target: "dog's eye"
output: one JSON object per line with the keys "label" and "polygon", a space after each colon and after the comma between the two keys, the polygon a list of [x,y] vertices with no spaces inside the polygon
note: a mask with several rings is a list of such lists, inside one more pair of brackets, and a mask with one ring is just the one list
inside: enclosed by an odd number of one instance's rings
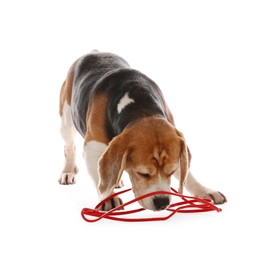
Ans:
{"label": "dog's eye", "polygon": [[149,178],[151,176],[147,173],[139,172],[136,173],[145,178]]}
{"label": "dog's eye", "polygon": [[176,171],[177,170],[175,170],[171,172],[167,175],[169,176],[173,175]]}

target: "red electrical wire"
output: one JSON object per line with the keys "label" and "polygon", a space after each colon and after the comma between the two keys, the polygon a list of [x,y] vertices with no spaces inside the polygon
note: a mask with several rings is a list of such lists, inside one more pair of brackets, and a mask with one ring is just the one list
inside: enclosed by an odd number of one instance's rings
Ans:
{"label": "red electrical wire", "polygon": [[[130,201],[118,206],[114,208],[109,211],[102,211],[98,210],[105,202],[116,196],[126,192],[130,191],[131,189],[124,190],[113,194],[102,201],[93,209],[85,208],[81,211],[81,215],[84,220],[88,222],[94,222],[98,221],[103,218],[120,221],[131,222],[156,221],[160,221],[168,219],[177,213],[190,213],[211,211],[215,210],[220,213],[221,209],[215,206],[210,199],[204,199],[188,196],[183,195],[178,193],[175,189],[171,188],[173,192],[163,191],[157,191],[146,194],[138,197]],[[146,209],[142,208],[132,210],[122,211],[117,211],[124,208],[124,207],[133,203],[151,196],[162,194],[173,195],[181,198],[183,201],[171,204],[170,204],[166,210],[170,212],[167,216],[163,217],[143,218],[135,218],[117,217],[122,215],[126,215],[143,211]],[[94,217],[92,218],[87,218],[86,216]]]}

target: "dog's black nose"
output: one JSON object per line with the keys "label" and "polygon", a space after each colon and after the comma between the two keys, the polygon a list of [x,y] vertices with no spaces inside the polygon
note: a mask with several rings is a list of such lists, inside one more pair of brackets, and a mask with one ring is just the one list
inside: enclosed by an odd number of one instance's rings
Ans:
{"label": "dog's black nose", "polygon": [[157,211],[158,210],[164,210],[169,205],[170,201],[169,197],[167,195],[167,197],[165,196],[161,197],[163,196],[158,196],[153,198],[153,203]]}

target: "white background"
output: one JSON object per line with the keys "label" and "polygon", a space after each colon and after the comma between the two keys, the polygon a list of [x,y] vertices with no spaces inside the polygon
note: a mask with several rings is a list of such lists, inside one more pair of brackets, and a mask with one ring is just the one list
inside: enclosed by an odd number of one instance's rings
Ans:
{"label": "white background", "polygon": [[[278,51],[278,9],[276,1],[174,1],[81,1],[15,1],[0,2],[0,92],[1,133],[0,138],[1,168],[0,195],[1,204],[0,225],[0,259],[7,259],[129,259],[175,259],[252,259],[277,259],[277,183],[278,127],[277,123]],[[59,186],[57,180],[63,166],[63,144],[60,138],[58,108],[59,90],[72,61],[93,49],[114,52],[124,57],[132,67],[140,70],[157,82],[163,91],[176,120],[177,128],[183,132],[193,154],[192,171],[203,184],[221,191],[227,196],[229,202],[222,207],[223,213],[215,212],[176,216],[165,222],[143,223],[124,223],[105,220],[92,224],[85,223],[79,214],[83,207],[92,207],[97,203],[96,193],[82,161],[82,139],[78,136],[78,165],[80,170],[76,186]]]}

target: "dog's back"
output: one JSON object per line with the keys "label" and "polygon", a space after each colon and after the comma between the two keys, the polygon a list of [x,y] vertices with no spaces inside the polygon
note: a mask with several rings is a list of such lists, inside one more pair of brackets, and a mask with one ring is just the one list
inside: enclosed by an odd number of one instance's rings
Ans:
{"label": "dog's back", "polygon": [[[150,79],[139,71],[130,68],[127,62],[118,56],[114,54],[97,52],[93,52],[80,58],[75,64],[72,92],[71,104],[73,120],[76,128],[83,137],[85,136],[87,127],[86,122],[86,116],[90,102],[96,94],[105,93],[108,97],[106,127],[108,137],[110,140],[115,136],[122,132],[125,127],[131,122],[139,118],[147,116],[158,115],[165,117],[165,108],[161,106],[162,102],[162,95],[157,85]],[[131,107],[127,105],[132,104]]]}
{"label": "dog's back", "polygon": [[93,51],[93,52],[82,57],[77,60],[74,66],[74,73],[72,91],[71,103],[73,119],[75,126],[81,135],[84,136],[86,132],[86,116],[89,102],[92,97],[95,87],[100,80],[104,78],[109,74],[121,69],[129,69],[129,64],[125,60],[118,56],[114,54]]}

